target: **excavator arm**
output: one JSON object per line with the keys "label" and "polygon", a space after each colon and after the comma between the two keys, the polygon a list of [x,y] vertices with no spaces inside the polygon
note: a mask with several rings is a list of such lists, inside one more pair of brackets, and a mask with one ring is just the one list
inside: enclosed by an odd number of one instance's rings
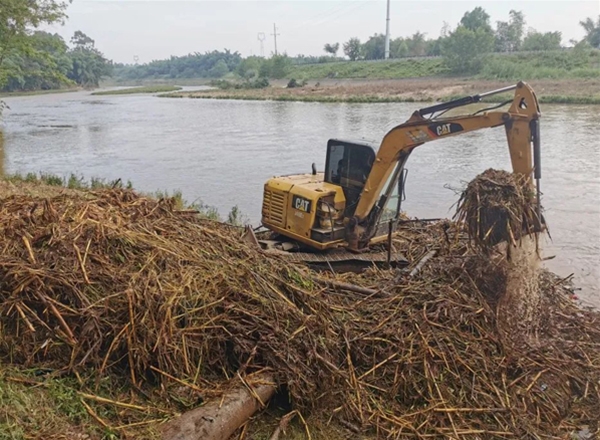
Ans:
{"label": "excavator arm", "polygon": [[[539,124],[540,111],[537,99],[531,87],[523,82],[512,86],[436,105],[416,111],[408,121],[390,130],[383,139],[366,182],[350,225],[351,234],[361,235],[359,247],[364,247],[372,236],[381,215],[382,209],[397,183],[405,163],[414,148],[428,142],[447,137],[454,136],[485,128],[505,126],[513,172],[525,175],[534,175],[538,186],[538,209],[539,207],[539,179],[541,175],[540,163]],[[480,101],[487,96],[503,93],[514,90],[514,96],[508,111],[480,111],[473,114],[453,117],[436,117],[435,114]],[[354,231],[358,225],[361,231]]]}

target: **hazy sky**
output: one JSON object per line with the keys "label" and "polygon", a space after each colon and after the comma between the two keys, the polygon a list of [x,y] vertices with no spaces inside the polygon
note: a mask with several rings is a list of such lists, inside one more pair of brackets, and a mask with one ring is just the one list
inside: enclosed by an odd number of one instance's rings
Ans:
{"label": "hazy sky", "polygon": [[[372,34],[385,31],[386,0],[273,0],[269,1],[143,0],[74,0],[68,10],[69,18],[64,26],[52,28],[68,40],[75,30],[81,30],[96,40],[96,45],[109,58],[119,62],[132,63],[137,54],[140,63],[176,55],[226,48],[239,51],[243,56],[260,54],[259,32],[265,33],[264,49],[267,56],[273,51],[273,22],[278,24],[278,50],[290,54],[321,55],[324,43],[346,42],[350,37],[357,37],[364,41]],[[490,15],[493,24],[499,20],[508,20],[508,12],[512,9],[520,10],[526,15],[527,26],[540,31],[562,31],[563,44],[574,38],[580,40],[584,33],[578,23],[583,18],[600,16],[600,0],[584,1],[536,1],[532,0],[512,1],[409,1],[391,0],[391,37],[408,36],[419,30],[431,38],[437,37],[445,21],[453,28],[465,12],[482,5]]]}

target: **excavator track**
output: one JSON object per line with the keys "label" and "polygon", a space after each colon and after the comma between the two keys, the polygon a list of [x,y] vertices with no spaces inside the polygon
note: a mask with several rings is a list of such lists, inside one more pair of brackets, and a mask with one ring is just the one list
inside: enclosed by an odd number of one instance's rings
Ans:
{"label": "excavator track", "polygon": [[407,267],[410,263],[401,252],[391,252],[389,256],[387,250],[381,248],[377,250],[372,249],[363,253],[357,253],[351,252],[343,248],[337,248],[322,252],[306,252],[298,251],[292,248],[283,251],[284,243],[275,240],[265,239],[258,239],[251,228],[247,227],[244,239],[251,244],[261,248],[265,253],[276,255],[290,262],[297,263],[306,264],[315,269],[331,270],[337,272],[360,272],[372,266],[383,268],[389,267],[400,268]]}
{"label": "excavator track", "polygon": [[[372,252],[361,254],[357,254],[344,250],[340,249],[321,254],[308,252],[282,252],[289,261],[297,262],[318,263],[332,262],[353,261],[360,261],[378,263],[387,263],[388,260],[387,251],[377,252]],[[392,252],[390,258],[390,263],[403,263],[408,264],[408,262],[402,253]]]}
{"label": "excavator track", "polygon": [[311,267],[317,269],[330,270],[336,272],[360,272],[371,267],[375,267],[384,268],[388,267],[401,268],[408,266],[409,262],[402,253],[396,252],[391,252],[388,264],[388,256],[387,251],[375,252],[370,252],[362,254],[358,254],[350,252],[344,249],[335,249],[326,253],[296,252],[288,252],[276,250],[267,252],[272,252],[290,262],[306,264]]}

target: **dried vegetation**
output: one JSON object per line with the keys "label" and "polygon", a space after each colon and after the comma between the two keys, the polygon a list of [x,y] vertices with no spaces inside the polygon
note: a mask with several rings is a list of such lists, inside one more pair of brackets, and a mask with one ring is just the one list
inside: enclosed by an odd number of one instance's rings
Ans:
{"label": "dried vegetation", "polygon": [[[117,189],[88,193],[86,197],[64,194],[49,198],[16,195],[3,199],[0,208],[1,251],[0,256],[0,354],[4,362],[77,377],[84,406],[95,422],[123,436],[146,423],[156,423],[186,408],[217,397],[240,381],[251,383],[255,372],[270,370],[295,410],[360,433],[388,438],[565,438],[582,427],[597,431],[600,411],[600,314],[580,309],[565,294],[561,281],[546,272],[541,275],[543,320],[535,339],[516,345],[498,329],[495,302],[504,287],[502,266],[473,249],[456,223],[408,224],[394,244],[415,264],[432,249],[438,253],[416,276],[386,270],[338,276],[340,280],[377,290],[371,297],[333,288],[319,275],[253,249],[239,241],[240,230],[177,211],[169,199],[158,201],[141,197],[129,190]],[[130,390],[117,400],[98,397],[106,377],[116,378]],[[112,413],[99,412],[98,407],[116,408]]]}

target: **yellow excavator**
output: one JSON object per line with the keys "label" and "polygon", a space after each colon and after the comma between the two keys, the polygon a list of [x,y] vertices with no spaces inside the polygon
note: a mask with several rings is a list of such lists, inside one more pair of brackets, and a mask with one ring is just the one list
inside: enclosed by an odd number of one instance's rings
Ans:
{"label": "yellow excavator", "polygon": [[[304,252],[326,251],[336,248],[343,248],[354,253],[364,252],[373,244],[382,242],[398,224],[405,179],[404,167],[412,151],[424,143],[485,128],[501,127],[505,128],[513,171],[530,177],[532,185],[535,177],[537,192],[537,205],[539,210],[539,181],[541,177],[540,128],[539,122],[540,112],[537,98],[532,88],[523,81],[511,86],[435,105],[415,111],[407,121],[389,131],[384,137],[378,150],[366,143],[332,139],[328,141],[324,172],[317,172],[314,165],[311,173],[270,178],[265,184],[262,211],[262,224],[276,235],[284,246],[279,250],[294,250]],[[515,91],[512,100],[465,115],[443,117],[447,111],[482,101],[485,97]],[[507,111],[493,111],[510,105]]]}

